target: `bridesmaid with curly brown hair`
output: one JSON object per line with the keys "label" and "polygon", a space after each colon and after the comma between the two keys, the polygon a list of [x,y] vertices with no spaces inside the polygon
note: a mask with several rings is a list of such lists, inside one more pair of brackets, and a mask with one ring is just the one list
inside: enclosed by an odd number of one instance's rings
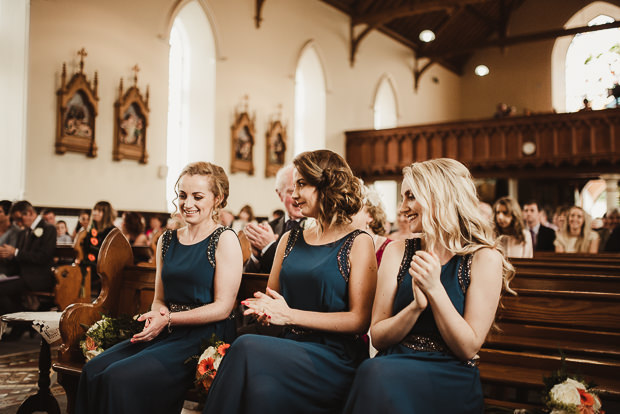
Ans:
{"label": "bridesmaid with curly brown hair", "polygon": [[376,280],[376,263],[372,239],[368,234],[356,228],[351,219],[362,207],[360,183],[342,157],[326,149],[299,154],[294,161],[294,199],[304,216],[315,218],[317,226],[305,230],[298,227],[286,233],[280,238],[266,293],[257,292],[254,297],[243,302],[247,307],[246,314],[254,315],[265,324],[284,326],[282,338],[244,334],[235,341],[224,358],[209,392],[204,413],[337,413],[341,411],[358,365],[368,354],[367,346],[359,336],[367,332]]}

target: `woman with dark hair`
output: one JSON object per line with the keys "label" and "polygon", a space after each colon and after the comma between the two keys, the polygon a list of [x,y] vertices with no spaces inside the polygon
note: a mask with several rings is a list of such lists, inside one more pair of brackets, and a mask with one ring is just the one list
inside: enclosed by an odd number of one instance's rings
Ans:
{"label": "woman with dark hair", "polygon": [[493,322],[503,285],[506,289],[513,272],[494,237],[490,223],[479,210],[475,185],[467,168],[457,161],[450,159],[437,159],[417,163],[405,168],[401,190],[403,199],[400,211],[408,220],[411,232],[421,237],[389,243],[380,266],[372,319],[371,334],[373,345],[381,351],[378,356],[361,364],[357,371],[344,413],[392,413],[399,414],[442,413],[479,414],[483,412],[484,402],[479,372],[473,360],[482,345]]}
{"label": "woman with dark hair", "polygon": [[144,233],[145,225],[142,215],[136,212],[125,212],[123,215],[122,231],[125,236],[128,240],[132,246],[147,246],[148,244],[147,238]]}
{"label": "woman with dark hair", "polygon": [[112,207],[110,203],[106,201],[100,201],[95,204],[92,210],[89,222],[85,232],[80,232],[75,239],[76,245],[81,246],[82,254],[82,258],[77,260],[84,274],[89,268],[91,276],[91,287],[92,293],[96,294],[100,288],[100,281],[97,275],[96,267],[99,251],[105,238],[114,227],[114,222],[116,218],[116,212]]}
{"label": "woman with dark hair", "polygon": [[218,210],[226,205],[229,189],[228,178],[221,167],[205,162],[196,162],[185,166],[175,186],[179,209],[186,225],[178,230],[168,231],[160,238],[157,249],[154,299],[150,311],[137,318],[145,322],[144,329],[129,340],[117,344],[91,360],[84,367],[80,377],[75,410],[79,414],[118,413],[179,413],[182,408],[185,394],[192,385],[196,369],[196,364],[186,363],[187,359],[200,353],[202,343],[210,340],[213,334],[221,340],[232,341],[234,333],[234,322],[229,319],[241,280],[242,264],[241,248],[235,233],[219,225],[217,220]]}
{"label": "woman with dark hair", "polygon": [[495,234],[499,239],[508,257],[527,258],[533,257],[533,246],[531,234],[525,228],[521,209],[518,203],[512,197],[502,197],[495,202],[493,208],[493,221]]}
{"label": "woman with dark hair", "polygon": [[342,408],[357,366],[368,354],[367,347],[360,336],[367,331],[376,279],[376,262],[371,237],[354,226],[351,219],[362,207],[360,184],[342,157],[328,150],[301,153],[293,161],[294,199],[304,216],[315,218],[317,226],[307,229],[295,228],[281,236],[265,294],[257,291],[254,297],[243,302],[247,307],[246,314],[253,315],[264,324],[284,326],[284,334],[280,338],[247,334],[238,338],[228,351],[212,384],[203,413],[338,413]]}

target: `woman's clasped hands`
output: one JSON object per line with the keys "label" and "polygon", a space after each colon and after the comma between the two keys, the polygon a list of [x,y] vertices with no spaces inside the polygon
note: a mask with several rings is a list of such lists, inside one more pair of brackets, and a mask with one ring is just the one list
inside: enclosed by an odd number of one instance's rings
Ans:
{"label": "woman's clasped hands", "polygon": [[152,310],[140,316],[137,320],[140,321],[145,321],[144,329],[140,332],[134,335],[131,340],[132,343],[147,342],[152,340],[157,337],[168,324],[169,318],[169,310],[165,307],[162,306],[158,312]]}
{"label": "woman's clasped hands", "polygon": [[436,253],[419,250],[417,250],[411,262],[409,272],[412,278],[412,284],[414,296],[414,300],[417,302],[417,306],[421,309],[425,309],[428,304],[427,296],[432,296],[439,290],[444,289],[440,279],[441,271],[441,263]]}
{"label": "woman's clasped hands", "polygon": [[259,322],[265,325],[273,324],[276,325],[286,325],[291,324],[290,309],[283,296],[268,286],[265,293],[259,292],[254,292],[254,298],[248,298],[240,303],[248,308],[244,311],[244,315],[254,315]]}

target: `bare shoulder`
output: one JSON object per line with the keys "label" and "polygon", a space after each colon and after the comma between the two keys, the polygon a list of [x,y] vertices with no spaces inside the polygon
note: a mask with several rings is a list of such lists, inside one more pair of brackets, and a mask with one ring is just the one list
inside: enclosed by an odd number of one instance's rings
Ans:
{"label": "bare shoulder", "polygon": [[478,273],[477,271],[478,269],[485,270],[498,270],[501,275],[502,264],[503,259],[502,254],[496,249],[486,247],[480,249],[474,253],[472,263],[472,273]]}

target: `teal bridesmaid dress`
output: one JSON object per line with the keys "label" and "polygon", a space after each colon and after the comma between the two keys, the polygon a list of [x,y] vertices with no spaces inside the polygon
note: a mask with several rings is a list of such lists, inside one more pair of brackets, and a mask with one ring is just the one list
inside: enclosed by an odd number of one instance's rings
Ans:
{"label": "teal bridesmaid dress", "polygon": [[[483,412],[484,402],[478,369],[472,361],[460,361],[451,352],[443,340],[435,322],[430,305],[421,314],[418,320],[410,332],[401,342],[390,347],[371,360],[365,361],[358,369],[344,412],[357,414],[368,413],[412,414],[429,413],[441,413],[478,414]],[[453,256],[441,269],[441,281],[456,310],[463,316],[466,292],[470,281],[471,256]],[[412,279],[408,272],[411,259],[420,245],[420,239],[408,239],[406,243],[405,251],[397,278],[398,285],[393,306],[393,314],[397,313],[413,301]]]}
{"label": "teal bridesmaid dress", "polygon": [[[75,412],[79,414],[121,413],[180,413],[185,394],[192,386],[197,364],[185,362],[189,357],[200,354],[202,342],[210,339],[213,334],[229,342],[234,339],[234,323],[229,319],[223,321],[202,325],[175,326],[169,334],[165,328],[155,340],[144,343],[132,343],[128,340],[115,345],[87,363],[84,367],[80,378]],[[162,273],[166,302],[171,310],[186,310],[214,302],[215,253],[220,235],[229,228],[219,227],[204,240],[192,245],[184,245],[179,242],[176,231],[165,234],[169,242],[162,250],[164,257]]]}
{"label": "teal bridesmaid dress", "polygon": [[[300,328],[286,329],[282,337],[272,337],[248,334],[240,336],[230,348],[220,367],[210,390],[203,413],[211,414],[258,413],[340,413],[349,390],[357,367],[368,354],[367,346],[359,336],[316,331]],[[300,228],[291,231],[286,248],[280,275],[281,293],[291,308],[317,312],[342,312],[348,310],[349,254],[354,240],[362,231],[355,231],[335,242],[323,245],[308,245]]]}

